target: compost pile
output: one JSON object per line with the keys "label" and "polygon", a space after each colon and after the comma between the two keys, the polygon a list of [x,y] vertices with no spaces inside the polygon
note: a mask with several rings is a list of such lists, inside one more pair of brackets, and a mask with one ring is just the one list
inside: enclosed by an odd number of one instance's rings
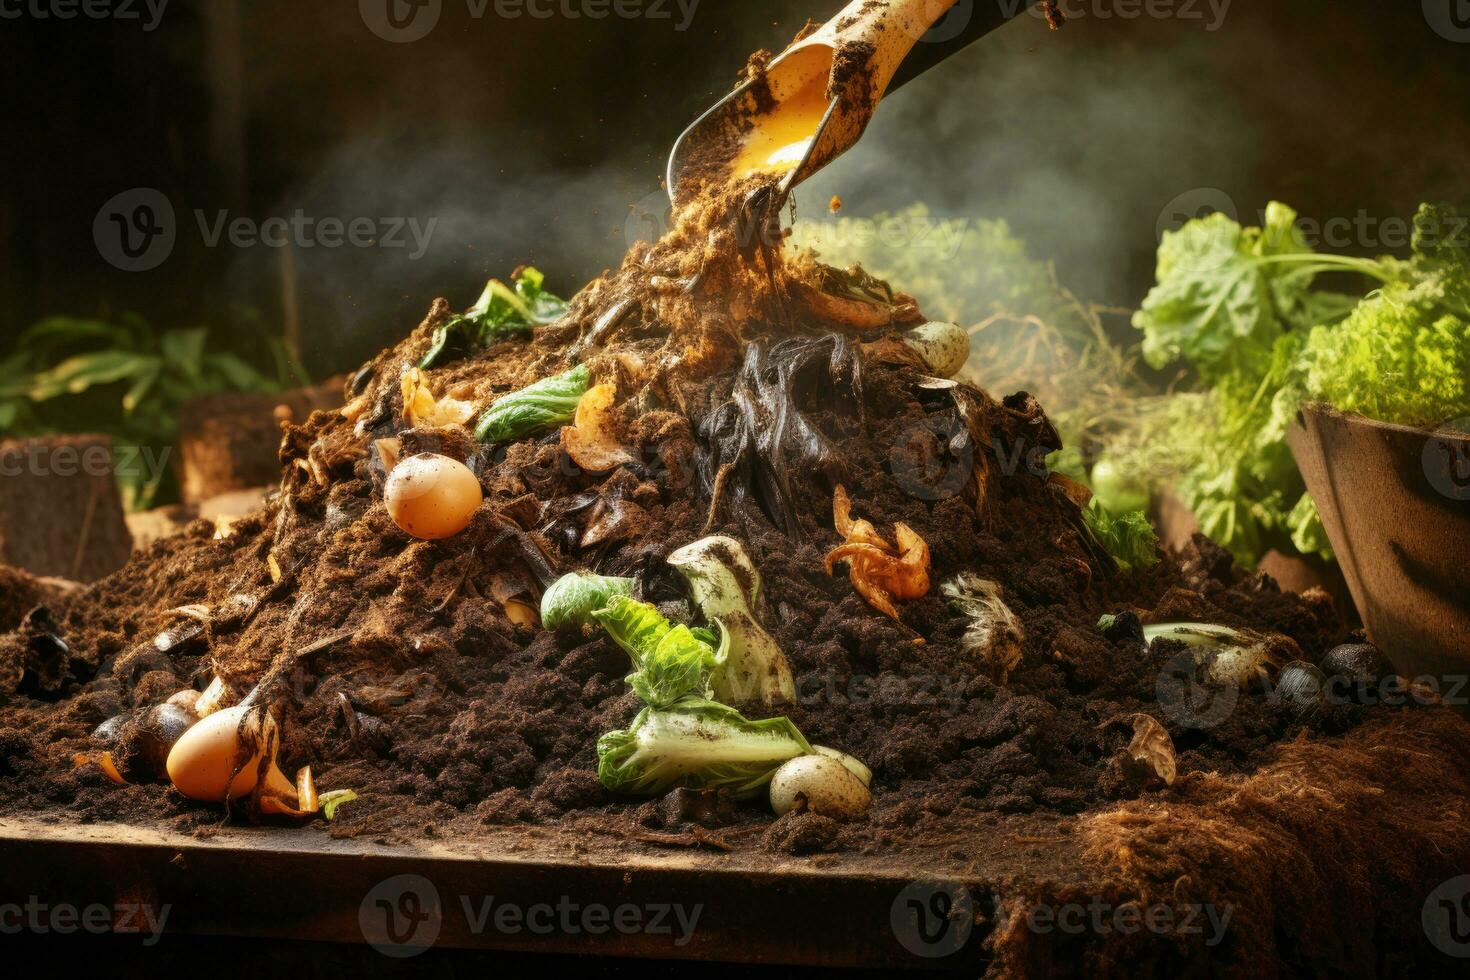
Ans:
{"label": "compost pile", "polygon": [[[137,555],[126,569],[79,595],[53,595],[7,572],[0,677],[0,813],[50,813],[81,821],[159,819],[205,834],[225,818],[276,821],[251,793],[226,808],[185,798],[163,776],[157,706],[194,690],[221,706],[252,696],[272,720],[282,770],[310,765],[321,790],[355,790],[331,823],[333,834],[407,840],[440,826],[571,824],[622,838],[804,853],[838,850],[897,853],[1005,814],[1114,812],[1114,801],[1190,800],[1202,825],[1250,795],[1218,787],[1269,775],[1294,753],[1321,752],[1372,727],[1375,739],[1465,736],[1445,713],[1267,696],[1249,676],[1228,715],[1200,728],[1159,700],[1161,675],[1188,647],[1165,638],[1145,644],[1138,624],[1186,621],[1247,628],[1266,640],[1268,673],[1290,660],[1314,663],[1350,636],[1326,594],[1284,595],[1268,577],[1243,571],[1207,540],[1147,567],[1121,567],[1084,520],[1085,491],[1045,468],[1060,441],[1040,405],[1023,392],[1002,399],[941,376],[915,301],[870,277],[785,250],[773,186],[753,178],[702,196],[658,243],[635,245],[620,268],[587,285],[566,307],[507,332],[471,329],[488,307],[457,315],[440,299],[409,337],[356,373],[339,409],[284,428],[281,487],[258,513],[224,528],[203,521]],[[580,620],[549,628],[538,616],[544,591],[576,571],[632,579],[632,597],[715,637],[668,555],[713,535],[734,541],[760,575],[750,612],[789,662],[792,697],[760,696],[738,706],[751,719],[788,717],[806,739],[843,752],[871,768],[871,809],[846,823],[798,807],[776,821],[763,794],[611,791],[599,777],[598,738],[631,725],[648,698],[628,683],[629,654],[602,629]],[[418,540],[396,524],[383,499],[392,470],[424,452],[466,463],[485,498],[462,530],[438,540]],[[553,419],[488,411],[514,392],[577,380],[572,409]],[[540,277],[522,271],[515,290],[505,291],[539,303]],[[1275,789],[1281,813],[1303,815],[1308,803]],[[1399,830],[1443,842],[1453,831],[1427,824]],[[1157,865],[1177,872],[1178,854],[1157,843]],[[1148,879],[1147,853],[1122,873]],[[1140,834],[1169,829],[1140,815]]]}

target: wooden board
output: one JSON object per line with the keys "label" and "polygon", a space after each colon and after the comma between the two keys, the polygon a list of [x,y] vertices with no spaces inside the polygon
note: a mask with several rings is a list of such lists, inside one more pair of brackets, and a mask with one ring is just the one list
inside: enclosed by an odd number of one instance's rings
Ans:
{"label": "wooden board", "polygon": [[[162,922],[164,932],[368,943],[388,957],[407,956],[428,946],[797,965],[982,971],[995,902],[1013,882],[1018,855],[1007,845],[986,851],[986,858],[936,857],[917,868],[859,854],[775,859],[770,854],[616,848],[551,828],[538,837],[490,828],[477,840],[400,846],[330,838],[316,827],[297,830],[226,828],[208,839],[124,825],[72,825],[0,818],[0,906],[33,896],[46,905],[106,906],[120,922],[130,907],[147,908],[151,914],[131,913],[137,923]],[[1052,844],[1056,867],[1075,866],[1066,851]]]}

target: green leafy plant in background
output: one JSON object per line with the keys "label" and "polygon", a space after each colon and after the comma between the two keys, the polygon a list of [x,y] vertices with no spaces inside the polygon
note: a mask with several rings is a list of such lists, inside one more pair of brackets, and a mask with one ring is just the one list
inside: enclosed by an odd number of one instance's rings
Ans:
{"label": "green leafy plant in background", "polygon": [[[1176,488],[1206,534],[1252,565],[1270,548],[1330,558],[1326,535],[1284,438],[1302,403],[1320,401],[1384,421],[1429,426],[1470,412],[1470,248],[1462,216],[1453,208],[1422,207],[1415,219],[1414,255],[1410,260],[1358,258],[1317,254],[1301,239],[1295,210],[1274,201],[1266,210],[1263,228],[1245,228],[1223,214],[1212,214],[1165,235],[1159,250],[1157,283],[1134,318],[1148,363],[1155,368],[1184,367],[1193,389],[1156,419],[1147,439],[1170,439],[1181,453]],[[1364,298],[1318,288],[1318,277],[1327,272],[1351,272],[1377,288]]]}
{"label": "green leafy plant in background", "polygon": [[[269,340],[278,378],[272,379],[238,356],[211,348],[209,331],[205,327],[159,330],[139,316],[129,314],[110,320],[52,316],[33,325],[18,338],[13,352],[0,366],[0,433],[8,437],[91,432],[109,435],[115,444],[154,448],[160,452],[176,440],[180,406],[194,396],[227,391],[276,391],[285,378],[306,378],[295,358],[278,341]],[[167,467],[136,467],[117,473],[125,504],[131,509],[150,508],[166,496]]]}

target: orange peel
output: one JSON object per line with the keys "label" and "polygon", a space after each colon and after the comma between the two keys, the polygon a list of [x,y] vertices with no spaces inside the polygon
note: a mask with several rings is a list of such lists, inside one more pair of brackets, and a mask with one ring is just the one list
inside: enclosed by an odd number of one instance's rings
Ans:
{"label": "orange peel", "polygon": [[600,384],[589,389],[579,401],[573,426],[563,428],[561,434],[563,448],[576,465],[589,472],[596,473],[607,472],[632,462],[634,457],[619,443],[616,434],[616,387],[611,384]]}

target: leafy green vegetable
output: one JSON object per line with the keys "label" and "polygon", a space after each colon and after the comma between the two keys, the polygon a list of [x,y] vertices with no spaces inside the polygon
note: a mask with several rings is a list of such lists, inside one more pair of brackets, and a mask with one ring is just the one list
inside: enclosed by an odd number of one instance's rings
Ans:
{"label": "leafy green vegetable", "polygon": [[537,269],[526,266],[515,275],[513,287],[492,278],[474,305],[462,315],[454,316],[436,329],[429,350],[418,364],[421,369],[429,369],[511,335],[530,331],[533,327],[553,322],[566,312],[567,302],[544,290],[544,277]]}
{"label": "leafy green vegetable", "polygon": [[687,698],[664,709],[644,708],[629,728],[604,734],[598,741],[599,779],[611,791],[636,795],[658,795],[675,786],[728,789],[738,797],[752,797],[768,784],[776,769],[791,758],[811,753],[813,748],[789,718],[781,717],[752,721],[726,705],[700,698]]}
{"label": "leafy green vegetable", "polygon": [[653,605],[624,596],[613,596],[607,607],[591,612],[592,618],[603,627],[618,646],[628,653],[635,669],[639,667],[644,656],[651,651],[674,627]]}
{"label": "leafy green vegetable", "polygon": [[570,371],[544,379],[516,392],[501,397],[480,418],[475,433],[479,440],[499,443],[512,442],[542,429],[571,421],[582,397],[590,387],[591,377],[587,365],[580,365]]}
{"label": "leafy green vegetable", "polygon": [[710,676],[717,666],[716,650],[684,625],[673,625],[652,605],[619,595],[607,607],[593,612],[592,617],[605,628],[612,639],[629,654],[635,671],[625,680],[644,702],[655,707],[665,707],[688,695],[710,696]]}
{"label": "leafy green vegetable", "polygon": [[631,596],[633,579],[572,572],[559,578],[543,595],[541,603],[541,620],[546,629],[554,630],[565,624],[586,625],[594,621],[592,613],[609,605],[616,596]]}
{"label": "leafy green vegetable", "polygon": [[1117,562],[1124,571],[1150,568],[1158,562],[1158,537],[1143,511],[1134,511],[1113,517],[1098,501],[1094,499],[1084,511],[1084,517],[1089,528],[1102,546]]}
{"label": "leafy green vegetable", "polygon": [[1143,354],[1150,365],[1158,369],[1179,360],[1185,360],[1208,382],[1232,372],[1259,372],[1271,359],[1276,342],[1288,329],[1303,329],[1343,317],[1357,299],[1312,289],[1316,276],[1327,271],[1353,271],[1390,282],[1393,270],[1371,260],[1316,254],[1306,245],[1296,227],[1297,212],[1275,201],[1266,208],[1264,228],[1244,228],[1220,212],[1190,222],[1176,232],[1166,232],[1158,250],[1157,283],[1134,318],[1134,326],[1143,332]]}
{"label": "leafy green vegetable", "polygon": [[1368,296],[1339,326],[1313,328],[1301,356],[1306,397],[1383,421],[1429,427],[1470,413],[1470,233],[1463,217],[1453,208],[1424,205],[1416,217],[1415,255],[1411,275]]}

